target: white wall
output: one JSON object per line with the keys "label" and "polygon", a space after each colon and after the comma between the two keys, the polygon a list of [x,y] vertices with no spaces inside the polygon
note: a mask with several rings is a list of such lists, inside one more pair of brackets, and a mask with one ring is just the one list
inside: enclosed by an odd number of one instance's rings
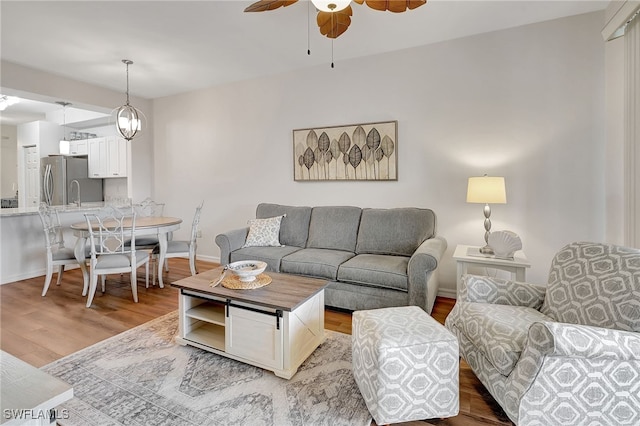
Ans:
{"label": "white wall", "polygon": [[[438,232],[450,242],[442,265],[443,294],[452,294],[455,284],[455,265],[451,257],[456,244],[482,244],[482,205],[465,203],[467,177],[484,174],[506,176],[508,204],[492,206],[493,230],[510,229],[521,235],[526,253],[533,265],[528,276],[531,281],[545,283],[552,255],[565,244],[575,240],[604,240],[606,188],[612,186],[606,176],[604,43],[600,35],[604,14],[593,13],[440,43],[357,60],[337,61],[335,70],[325,66],[153,100],[155,147],[155,197],[167,203],[166,213],[190,219],[199,200],[205,199],[199,255],[215,257],[220,254],[213,240],[217,233],[245,225],[260,201],[299,205],[355,205],[365,207],[415,206],[432,208],[438,216]],[[398,119],[398,182],[293,182],[292,129],[372,122]],[[177,233],[186,238],[188,225]]]}
{"label": "white wall", "polygon": [[623,207],[624,203],[624,119],[625,115],[624,110],[625,100],[624,96],[625,84],[624,38],[621,37],[605,43],[606,127],[606,191],[606,241],[618,244],[624,244],[624,223],[625,211]]}
{"label": "white wall", "polygon": [[9,125],[1,125],[1,132],[0,167],[1,172],[0,181],[0,194],[2,198],[13,198],[16,194],[16,190],[13,186],[17,186],[18,179],[17,168],[17,127]]}

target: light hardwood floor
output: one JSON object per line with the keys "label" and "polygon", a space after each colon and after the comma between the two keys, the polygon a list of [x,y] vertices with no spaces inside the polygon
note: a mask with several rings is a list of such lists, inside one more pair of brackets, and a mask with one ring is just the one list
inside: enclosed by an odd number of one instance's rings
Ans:
{"label": "light hardwood floor", "polygon": [[[39,277],[0,286],[0,348],[5,351],[37,367],[42,366],[100,341],[177,309],[179,291],[167,284],[190,275],[188,261],[184,259],[169,259],[170,271],[165,277],[165,288],[161,289],[157,286],[146,289],[144,285],[144,272],[138,274],[139,303],[133,303],[128,276],[109,275],[107,281],[106,293],[97,292],[91,309],[85,307],[85,298],[81,296],[82,279],[79,269],[67,271],[60,286],[55,285],[56,275],[45,298],[40,296],[44,277]],[[406,426],[448,425],[455,426],[508,425],[512,424],[500,408],[478,380],[465,362],[461,360],[460,371],[460,414],[453,418],[402,423]],[[325,315],[325,328],[332,330],[351,334],[351,313],[327,308]],[[432,316],[442,324],[453,307],[455,300],[438,298]],[[198,270],[203,271],[219,265],[211,263],[198,261]]]}

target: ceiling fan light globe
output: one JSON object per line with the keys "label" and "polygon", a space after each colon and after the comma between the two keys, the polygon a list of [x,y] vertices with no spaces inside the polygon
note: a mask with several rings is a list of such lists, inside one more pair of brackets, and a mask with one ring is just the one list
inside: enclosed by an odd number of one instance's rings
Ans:
{"label": "ceiling fan light globe", "polygon": [[326,12],[336,12],[344,9],[349,6],[351,0],[311,0],[314,5],[318,10]]}

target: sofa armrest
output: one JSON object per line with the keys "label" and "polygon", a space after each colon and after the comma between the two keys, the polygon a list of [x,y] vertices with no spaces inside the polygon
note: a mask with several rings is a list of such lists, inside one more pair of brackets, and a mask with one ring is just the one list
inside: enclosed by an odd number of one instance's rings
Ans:
{"label": "sofa armrest", "polygon": [[[584,413],[593,416],[601,417],[605,411],[613,423],[623,423],[617,415],[627,416],[628,412],[609,409],[591,398],[607,400],[610,407],[640,407],[640,396],[637,389],[637,379],[640,374],[640,333],[565,323],[540,322],[530,326],[527,342],[520,358],[505,387],[505,411],[517,418],[513,421],[523,424],[557,424],[560,417],[572,414],[560,407],[573,407],[569,411]],[[577,398],[578,394],[589,397]]]}
{"label": "sofa armrest", "polygon": [[409,304],[421,307],[430,313],[432,303],[429,302],[428,292],[429,294],[428,283],[435,283],[436,288],[431,291],[434,299],[437,292],[437,280],[433,278],[437,275],[437,267],[447,247],[447,241],[442,237],[438,236],[425,240],[416,250],[408,262],[408,288]]}
{"label": "sofa armrest", "polygon": [[462,285],[459,296],[459,301],[464,302],[488,303],[528,307],[539,310],[543,303],[545,295],[546,287],[523,282],[519,282],[503,279],[468,274],[463,276]]}
{"label": "sofa armrest", "polygon": [[215,237],[215,241],[220,249],[220,264],[223,265],[230,263],[230,253],[242,247],[245,242],[250,228],[246,227],[244,228],[236,229],[219,234]]}

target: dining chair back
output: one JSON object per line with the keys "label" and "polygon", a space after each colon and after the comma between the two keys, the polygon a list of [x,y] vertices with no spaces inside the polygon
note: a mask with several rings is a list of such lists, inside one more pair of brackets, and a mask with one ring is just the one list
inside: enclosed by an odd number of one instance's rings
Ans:
{"label": "dining chair back", "polygon": [[[196,208],[195,214],[192,222],[190,239],[187,241],[179,241],[172,240],[167,242],[167,251],[165,256],[165,260],[169,258],[186,257],[189,259],[190,270],[192,275],[197,274],[196,262],[197,242],[197,237],[202,207],[203,207],[204,199]],[[157,260],[159,253],[159,246],[156,246],[152,252],[152,256]],[[153,268],[153,276],[152,281],[155,285],[155,272],[156,268]]]}
{"label": "dining chair back", "polygon": [[[163,216],[165,203],[157,203],[148,197],[141,202],[133,205],[133,209],[136,213],[138,217],[158,217]],[[137,239],[135,244],[137,249],[152,251],[159,242],[158,236],[145,236]],[[171,239],[170,234],[167,239]]]}
{"label": "dining chair back", "polygon": [[[88,298],[86,306],[91,306],[97,287],[97,277],[102,276],[102,289],[104,293],[106,275],[110,274],[130,272],[131,286],[134,302],[138,303],[137,286],[137,268],[146,265],[146,286],[148,286],[149,258],[149,253],[145,251],[137,252],[135,242],[135,228],[136,214],[134,210],[129,214],[125,214],[122,210],[112,207],[106,207],[98,213],[85,213],[88,228],[91,251],[90,264],[90,282]],[[126,244],[129,240],[132,244]]]}
{"label": "dining chair back", "polygon": [[163,216],[164,209],[165,205],[164,203],[158,203],[148,197],[139,203],[133,205],[135,211],[139,217],[158,217]]}
{"label": "dining chair back", "polygon": [[46,272],[42,295],[45,296],[49,288],[53,273],[54,267],[58,267],[57,278],[56,285],[60,285],[66,265],[78,265],[73,249],[66,248],[64,240],[63,229],[61,225],[58,211],[45,203],[41,203],[38,211],[43,227],[45,240],[46,258]]}

